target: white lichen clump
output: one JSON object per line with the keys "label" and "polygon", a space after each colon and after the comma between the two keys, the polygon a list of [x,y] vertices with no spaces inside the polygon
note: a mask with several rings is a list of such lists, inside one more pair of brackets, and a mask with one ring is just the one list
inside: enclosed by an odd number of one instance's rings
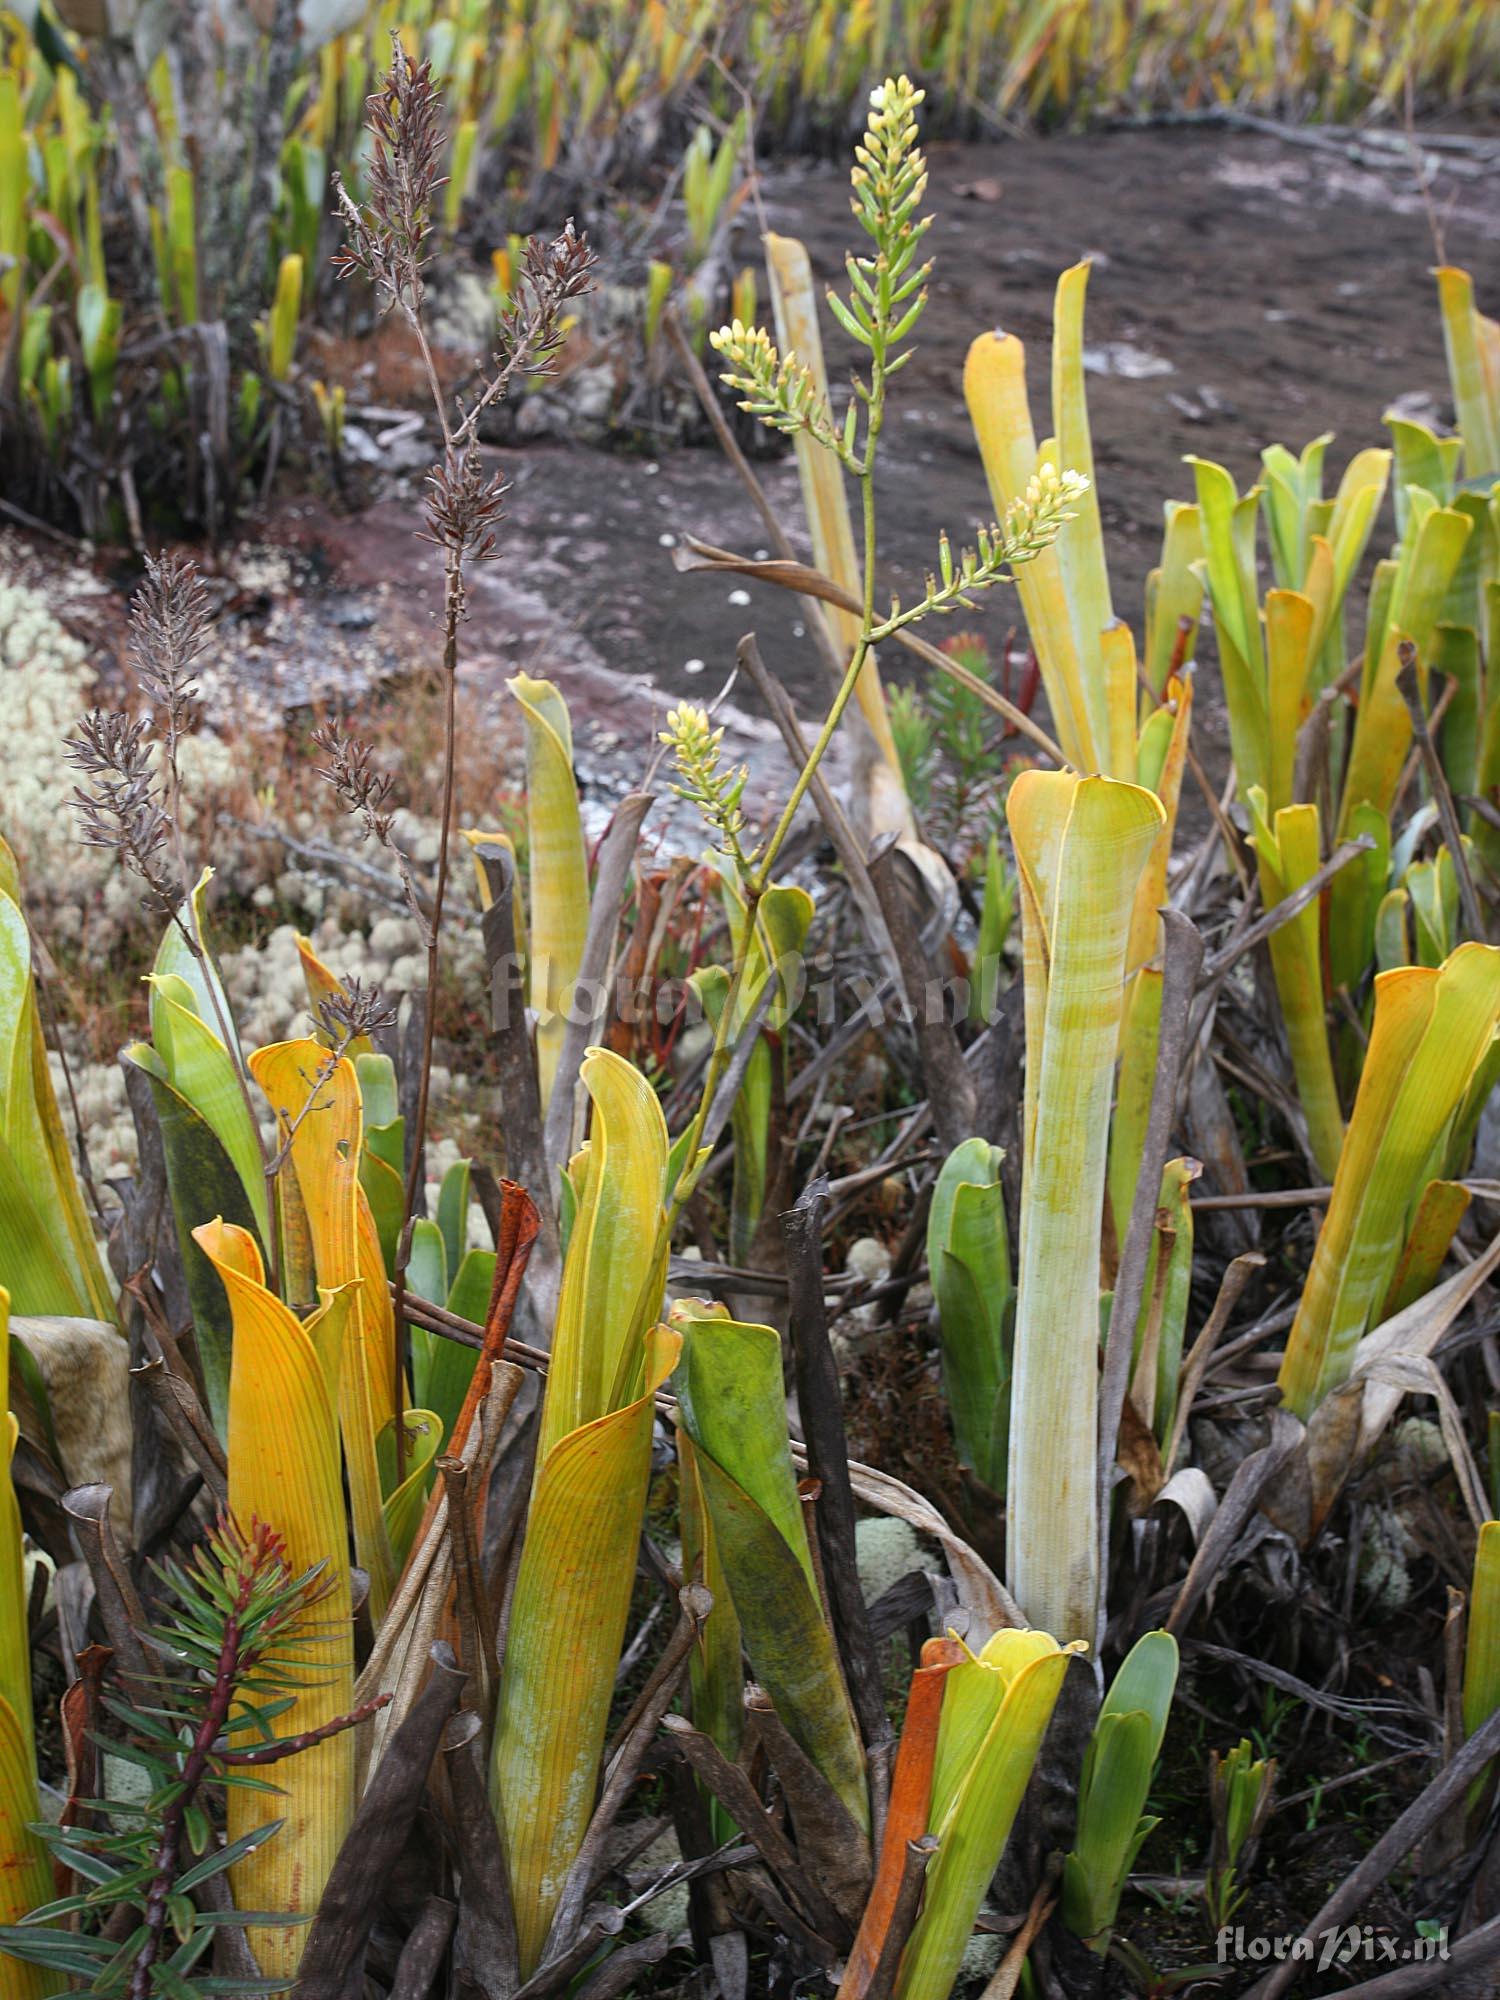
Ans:
{"label": "white lichen clump", "polygon": [[[0,542],[0,740],[6,744],[8,776],[0,829],[17,855],[29,912],[52,948],[86,950],[101,962],[117,950],[125,932],[139,922],[137,890],[117,869],[110,854],[80,844],[69,805],[75,777],[65,759],[64,743],[96,696],[96,674],[82,642],[58,619],[48,595],[11,574],[6,546]],[[187,740],[182,748],[184,830],[189,833],[239,781],[232,752],[219,736],[205,729]],[[69,581],[70,592],[94,590],[93,579],[83,575]]]}

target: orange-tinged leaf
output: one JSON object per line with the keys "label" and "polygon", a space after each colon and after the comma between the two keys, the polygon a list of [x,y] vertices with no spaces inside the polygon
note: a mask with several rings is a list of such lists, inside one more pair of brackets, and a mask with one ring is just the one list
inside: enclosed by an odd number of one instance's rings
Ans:
{"label": "orange-tinged leaf", "polygon": [[[1314,1157],[1320,1169],[1331,1177],[1337,1168],[1345,1135],[1328,1033],[1320,925],[1321,905],[1317,899],[1273,932],[1268,942],[1274,976]],[[1265,794],[1256,786],[1249,796],[1262,899],[1268,912],[1310,880],[1321,864],[1319,812],[1315,804],[1284,805],[1269,823]]]}
{"label": "orange-tinged leaf", "polygon": [[928,1871],[922,1910],[902,1958],[896,2000],[948,2000],[983,1897],[1003,1853],[1067,1669],[1069,1656],[1046,1632],[1009,1630],[994,1635],[979,1655],[952,1669],[946,1681],[933,1778],[930,1824],[941,1845]]}
{"label": "orange-tinged leaf", "polygon": [[[345,989],[340,979],[318,956],[310,939],[299,933],[296,942],[311,1012],[316,1022],[320,1019],[320,1009],[328,1000],[345,997]],[[369,1036],[359,1035],[350,1040],[345,1051],[352,1061],[374,1051]],[[334,1044],[330,1031],[320,1025],[315,1036],[324,1046],[331,1048]]]}
{"label": "orange-tinged leaf", "polygon": [[[266,1288],[259,1250],[249,1232],[216,1220],[193,1232],[226,1287],[235,1324],[227,1436],[230,1511],[243,1525],[262,1520],[281,1536],[294,1575],[323,1564],[327,1586],[304,1645],[305,1683],[277,1727],[287,1736],[314,1728],[348,1712],[353,1702],[352,1608],[335,1386],[352,1315],[353,1288],[321,1292],[321,1309],[304,1324]],[[346,1730],[282,1763],[276,1773],[280,1794],[236,1787],[229,1793],[228,1830],[231,1840],[275,1818],[286,1821],[280,1832],[231,1869],[231,1886],[241,1909],[309,1911],[315,1908],[354,1811],[354,1734]],[[248,1936],[268,1976],[292,1975],[304,1940],[298,1929],[250,1929]]]}
{"label": "orange-tinged leaf", "polygon": [[528,963],[530,1002],[537,1018],[537,1060],[543,1108],[548,1101],[567,1023],[566,1016],[583,951],[590,906],[587,860],[574,775],[571,725],[566,704],[554,684],[520,673],[506,683],[525,716],[530,917]]}
{"label": "orange-tinged leaf", "polygon": [[358,1557],[369,1576],[371,1614],[379,1622],[395,1582],[395,1565],[383,1511],[375,1441],[394,1414],[392,1363],[393,1323],[377,1235],[357,1174],[364,1126],[356,1066],[345,1056],[334,1062],[318,1041],[308,1038],[265,1046],[250,1057],[250,1070],[275,1110],[279,1137],[286,1145],[305,1213],[319,1292],[357,1284],[344,1351],[339,1403]]}
{"label": "orange-tinged leaf", "polygon": [[[980,335],[970,346],[964,369],[964,394],[984,466],[996,519],[1002,520],[1011,502],[1022,494],[1037,468],[1038,454],[1026,392],[1024,346],[1014,335],[995,332]],[[1060,743],[1070,762],[1082,773],[1101,771],[1109,748],[1096,740],[1058,551],[1055,545],[1016,569],[1016,582]]]}
{"label": "orange-tinged leaf", "polygon": [[920,1664],[911,1676],[906,1712],[892,1772],[890,1794],[878,1863],[868,1902],[847,1961],[837,2000],[864,2000],[894,1913],[905,1865],[907,1844],[928,1832],[933,1775],[946,1675],[970,1656],[961,1642],[947,1637],[925,1641]]}
{"label": "orange-tinged leaf", "polygon": [[1286,1406],[1303,1419],[1350,1374],[1359,1340],[1370,1328],[1388,1290],[1404,1242],[1407,1219],[1428,1164],[1500,1023],[1500,949],[1466,942],[1438,969],[1406,967],[1377,975],[1375,1012],[1370,1042],[1331,1197],[1278,1378]]}
{"label": "orange-tinged leaf", "polygon": [[1431,1291],[1471,1199],[1471,1192],[1462,1182],[1435,1180],[1428,1183],[1418,1203],[1408,1235],[1379,1316],[1384,1321]]}

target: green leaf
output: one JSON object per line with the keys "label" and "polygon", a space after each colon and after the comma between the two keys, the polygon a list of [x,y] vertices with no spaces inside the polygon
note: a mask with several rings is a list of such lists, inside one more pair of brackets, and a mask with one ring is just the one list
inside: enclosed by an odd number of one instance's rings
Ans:
{"label": "green leaf", "polygon": [[192,1234],[195,1228],[218,1217],[258,1235],[255,1216],[241,1177],[210,1124],[171,1080],[161,1057],[149,1044],[136,1042],[124,1050],[122,1059],[148,1074],[162,1137],[173,1216],[192,1311],[196,1345],[211,1421],[222,1439],[226,1432],[232,1348],[232,1316],[224,1285]]}
{"label": "green leaf", "polygon": [[1004,1491],[1011,1363],[1009,1334],[1014,1299],[1000,1168],[1003,1152],[982,1139],[972,1139],[954,1148],[939,1173],[933,1195],[927,1231],[928,1259],[938,1316],[945,1388],[961,1459],[996,1493]]}
{"label": "green leaf", "polygon": [[269,1208],[264,1176],[264,1157],[236,1065],[215,1027],[199,1016],[197,995],[188,981],[175,974],[155,974],[150,977],[152,1039],[165,1077],[213,1131],[241,1179],[262,1244],[269,1240]]}
{"label": "green leaf", "polygon": [[284,1823],[281,1819],[265,1821],[202,1859],[176,1879],[174,1889],[177,1894],[185,1894],[237,1863],[279,1832]]}
{"label": "green leaf", "polygon": [[446,1252],[446,1267],[451,1280],[457,1273],[467,1249],[471,1174],[471,1161],[461,1158],[452,1164],[445,1173],[439,1191],[437,1219]]}
{"label": "green leaf", "polygon": [[672,1323],[684,1340],[677,1375],[680,1423],[693,1444],[696,1471],[753,1672],[770,1695],[786,1727],[831,1784],[859,1825],[870,1826],[863,1755],[834,1645],[819,1599],[787,1433],[780,1341],[773,1329],[733,1321],[684,1302],[673,1309]]}

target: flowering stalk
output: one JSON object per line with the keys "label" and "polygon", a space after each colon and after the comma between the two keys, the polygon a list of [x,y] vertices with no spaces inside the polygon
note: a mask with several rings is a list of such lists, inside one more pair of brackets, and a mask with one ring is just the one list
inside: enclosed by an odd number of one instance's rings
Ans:
{"label": "flowering stalk", "polygon": [[[919,602],[905,608],[894,600],[883,620],[874,609],[877,538],[874,474],[890,380],[911,356],[904,344],[925,309],[930,261],[915,261],[931,220],[918,214],[928,181],[915,115],[925,94],[902,76],[872,89],[868,121],[851,176],[851,210],[873,244],[870,254],[846,257],[849,299],[829,293],[828,304],[843,328],[869,355],[869,377],[855,377],[855,395],[839,426],[809,371],[791,351],[782,356],[766,331],[735,321],[709,336],[725,367],[721,379],[740,396],[740,408],[787,435],[805,434],[834,455],[859,486],[863,532],[862,590],[858,634],[829,711],[765,845],[741,871],[744,914],[733,940],[731,983],[717,1023],[699,1105],[682,1150],[683,1164],[669,1213],[675,1219],[702,1173],[697,1148],[717,1089],[731,1058],[731,1031],[760,908],[782,848],[876,645],[928,615],[971,607],[973,594],[1010,578],[1011,568],[1050,547],[1088,482],[1044,463],[999,526],[979,530],[975,546],[955,559],[947,536],[940,539],[939,568]],[[711,732],[706,712],[684,704],[672,713],[664,740],[676,751],[680,795],[692,799],[731,857],[739,861],[741,773],[733,782],[717,772],[720,732]]]}
{"label": "flowering stalk", "polygon": [[428,967],[422,1055],[394,1283],[397,1362],[396,1450],[399,1479],[407,1444],[401,1406],[406,1371],[404,1293],[425,1152],[435,1033],[435,1001],[448,874],[456,776],[456,695],[460,629],[466,617],[465,563],[493,556],[506,487],[499,474],[485,475],[477,444],[478,420],[520,374],[550,373],[567,331],[566,306],[588,288],[595,258],[570,222],[548,246],[529,243],[511,298],[501,315],[491,371],[471,407],[450,406],[441,384],[423,319],[424,279],[442,139],[441,102],[428,61],[413,67],[394,32],[390,68],[368,103],[372,147],[369,208],[361,209],[338,183],[338,210],[346,228],[346,243],[335,262],[343,276],[358,272],[372,282],[381,311],[399,309],[417,341],[443,442],[442,462],[429,474],[426,536],[444,552],[443,638],[444,741],[438,853],[430,907],[425,909],[404,869],[408,900],[423,938]]}

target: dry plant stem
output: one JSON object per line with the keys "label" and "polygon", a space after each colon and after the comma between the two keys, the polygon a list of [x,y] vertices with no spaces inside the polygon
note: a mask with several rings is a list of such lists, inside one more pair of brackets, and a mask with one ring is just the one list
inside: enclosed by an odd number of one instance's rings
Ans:
{"label": "dry plant stem", "polygon": [[888,847],[870,865],[870,874],[896,955],[917,1047],[923,1082],[941,1149],[946,1156],[975,1130],[977,1099],[953,1023],[945,1018],[940,1002],[934,1011],[932,968],[921,943],[912,909],[895,875],[900,864],[894,847]]}
{"label": "dry plant stem", "polygon": [[1170,1477],[1177,1457],[1195,1396],[1214,1353],[1216,1345],[1234,1307],[1250,1278],[1268,1262],[1263,1252],[1254,1251],[1237,1256],[1225,1270],[1213,1307],[1180,1370],[1177,1403],[1168,1446],[1162,1457],[1163,1472]]}
{"label": "dry plant stem", "polygon": [[1061,1869],[1060,1859],[1055,1854],[1050,1861],[1044,1878],[1037,1888],[1027,1916],[980,1996],[980,2000],[1012,2000],[1020,1981],[1021,1975],[1032,1947],[1055,1907],[1057,1899],[1056,1882]]}
{"label": "dry plant stem", "polygon": [[518,1991],[515,2000],[538,2000],[570,1982],[593,1957],[605,1939],[618,1936],[624,1927],[624,1919],[618,1910],[608,1905],[600,1905],[592,1912],[574,1940],[563,1954],[541,1966]]}
{"label": "dry plant stem", "polygon": [[[464,611],[461,560],[450,551],[446,577],[443,656],[444,706],[443,779],[439,847],[430,918],[423,919],[426,949],[426,999],[420,1072],[403,1206],[403,1223],[396,1260],[394,1318],[397,1353],[395,1359],[395,1435],[397,1483],[403,1478],[408,1447],[403,1411],[410,1344],[404,1304],[412,1237],[411,1226],[425,1169],[425,1150],[435,1038],[436,1000],[456,774],[456,703],[458,627]],[[446,439],[449,433],[429,349],[418,322],[422,348],[432,379]]]}
{"label": "dry plant stem", "polygon": [[870,1759],[873,1819],[877,1842],[884,1817],[890,1726],[886,1711],[880,1660],[872,1637],[856,1559],[856,1519],[839,1375],[829,1338],[822,1279],[822,1227],[828,1204],[828,1183],[821,1178],[811,1182],[794,1206],[779,1218],[788,1269],[791,1344],[801,1428],[807,1447],[809,1473],[822,1484],[815,1522],[844,1671]]}
{"label": "dry plant stem", "polygon": [[397,1863],[425,1792],[428,1774],[446,1723],[466,1682],[450,1648],[440,1642],[431,1648],[432,1676],[390,1742],[357,1810],[309,1932],[296,1987],[297,2000],[343,2000],[361,1964],[369,1934],[390,1873]]}
{"label": "dry plant stem", "polygon": [[[1430,1960],[1403,1966],[1351,1987],[1340,1988],[1339,2000],[1409,2000],[1409,1996],[1424,1996],[1452,1990],[1456,1982],[1493,1963],[1500,1954],[1500,1915],[1482,1924],[1448,1947],[1446,1960],[1439,1962]],[[1476,1990],[1466,1984],[1462,1991]]]}
{"label": "dry plant stem", "polygon": [[518,1950],[507,1866],[499,1827],[491,1808],[476,1752],[485,1735],[482,1719],[472,1710],[462,1710],[452,1720],[443,1747],[453,1841],[463,1886],[455,1945],[455,1968],[473,1984],[458,1990],[479,1990],[487,2000],[512,2000],[519,1985]]}
{"label": "dry plant stem", "polygon": [[[804,563],[782,560],[760,562],[687,535],[674,556],[674,567],[684,574],[700,568],[723,571],[773,583],[805,596],[809,595],[857,615],[861,612],[861,601],[821,572]],[[1032,718],[984,681],[905,625],[888,635],[921,660],[963,687],[995,712],[1001,714],[1016,732],[1024,736],[1054,764],[1065,769],[1069,762],[1058,744]]]}
{"label": "dry plant stem", "polygon": [[1215,987],[1240,958],[1311,904],[1341,869],[1358,856],[1373,849],[1373,837],[1360,835],[1340,844],[1309,879],[1205,961],[1202,968],[1202,985],[1206,990]]}
{"label": "dry plant stem", "polygon": [[494,1621],[490,1613],[477,1544],[468,1466],[465,1460],[447,1453],[438,1458],[435,1466],[442,1480],[447,1506],[446,1522],[454,1580],[459,1665],[470,1676],[471,1690],[478,1692],[487,1710],[498,1684],[498,1664],[494,1641]]}
{"label": "dry plant stem", "polygon": [[[611,1740],[603,1760],[606,1789],[612,1784],[621,1759],[634,1754],[633,1739],[639,1734],[643,1719],[654,1711],[660,1716],[670,1704],[671,1695],[662,1695],[663,1688],[674,1689],[713,1608],[712,1593],[700,1584],[690,1583],[677,1588],[680,1617],[657,1664]],[[655,1732],[654,1721],[646,1736]]]}
{"label": "dry plant stem", "polygon": [[1465,927],[1470,938],[1483,941],[1487,933],[1468,860],[1452,792],[1433,740],[1421,699],[1415,647],[1405,640],[1399,648],[1401,667],[1396,684],[1405,701],[1429,783],[1447,849],[1453,861]]}
{"label": "dry plant stem", "polygon": [[1203,941],[1191,922],[1178,911],[1163,910],[1163,979],[1157,1061],[1139,1174],[1119,1265],[1099,1387],[1096,1480],[1100,1543],[1097,1659],[1106,1626],[1110,1496],[1119,1430],[1127,1388],[1133,1340],[1141,1301],[1160,1184],[1170,1140],[1179,1085],[1187,1047],[1188,1017],[1202,959]]}
{"label": "dry plant stem", "polygon": [[1242,890],[1248,894],[1252,885],[1243,858],[1241,837],[1211,784],[1194,750],[1189,744],[1186,754],[1187,763],[1218,831],[1226,856]]}
{"label": "dry plant stem", "polygon": [[1326,1205],[1333,1195],[1332,1185],[1312,1187],[1190,1197],[1188,1206],[1193,1210],[1283,1209]]}
{"label": "dry plant stem", "polygon": [[916,1920],[928,1867],[938,1851],[939,1842],[932,1834],[925,1834],[907,1844],[901,1879],[886,1934],[866,1991],[865,2000],[890,2000],[894,1991],[902,1954]]}
{"label": "dry plant stem", "polygon": [[657,1964],[674,1949],[674,1940],[670,1934],[660,1932],[619,1947],[597,1968],[591,1973],[577,1992],[577,2000],[615,2000],[633,1987],[642,1973]]}
{"label": "dry plant stem", "polygon": [[[1344,1925],[1433,1827],[1462,1800],[1469,1786],[1500,1751],[1500,1711],[1495,1711],[1369,1851],[1302,1930],[1301,1938],[1311,1941]],[[1298,1974],[1298,1963],[1289,1956],[1249,1991],[1245,2000],[1277,2000]],[[1425,1970],[1431,1991],[1431,1967]]]}
{"label": "dry plant stem", "polygon": [[143,1701],[152,1701],[151,1686],[160,1669],[159,1656],[143,1635],[147,1624],[145,1613],[115,1539],[110,1516],[113,1490],[105,1484],[89,1484],[65,1491],[61,1504],[95,1588],[98,1609],[110,1645],[114,1650],[117,1670],[129,1681],[136,1683],[136,1691]]}
{"label": "dry plant stem", "polygon": [[427,2000],[453,1933],[457,1912],[454,1902],[434,1894],[428,1897],[402,1949],[388,2000]]}
{"label": "dry plant stem", "polygon": [[216,1436],[207,1428],[200,1429],[184,1393],[191,1394],[191,1386],[170,1372],[160,1354],[131,1370],[132,1377],[142,1381],[163,1415],[173,1436],[201,1477],[217,1508],[227,1507],[227,1468]]}
{"label": "dry plant stem", "polygon": [[768,1868],[797,1897],[820,1934],[826,1937],[839,1937],[845,1929],[835,1909],[803,1868],[790,1844],[768,1814],[743,1768],[730,1762],[707,1735],[695,1729],[686,1718],[668,1714],[662,1723],[707,1789],[712,1792],[759,1853]]}
{"label": "dry plant stem", "polygon": [[633,791],[621,800],[599,846],[584,943],[574,987],[575,996],[595,988],[600,996],[590,1016],[583,1015],[575,998],[565,1030],[544,1128],[546,1162],[553,1186],[571,1156],[577,1076],[586,1050],[605,1024],[613,980],[614,946],[628,880],[636,855],[641,826],[655,799],[648,791]]}
{"label": "dry plant stem", "polygon": [[753,1683],[745,1689],[744,1711],[778,1781],[792,1821],[804,1867],[817,1879],[854,1935],[872,1886],[873,1862],[869,1841],[825,1778],[787,1730],[767,1693]]}
{"label": "dry plant stem", "polygon": [[[1388,817],[1392,825],[1397,824],[1404,813],[1406,796],[1424,762],[1419,744],[1414,743],[1402,770]],[[1450,679],[1426,720],[1429,733],[1436,731],[1445,717],[1448,709],[1458,692],[1459,685],[1456,679]]]}
{"label": "dry plant stem", "polygon": [[1179,1589],[1163,1628],[1175,1637],[1182,1634],[1202,1598],[1214,1580],[1255,1509],[1266,1484],[1280,1470],[1304,1436],[1302,1425],[1289,1413],[1278,1410],[1272,1413],[1270,1442],[1239,1464]]}

